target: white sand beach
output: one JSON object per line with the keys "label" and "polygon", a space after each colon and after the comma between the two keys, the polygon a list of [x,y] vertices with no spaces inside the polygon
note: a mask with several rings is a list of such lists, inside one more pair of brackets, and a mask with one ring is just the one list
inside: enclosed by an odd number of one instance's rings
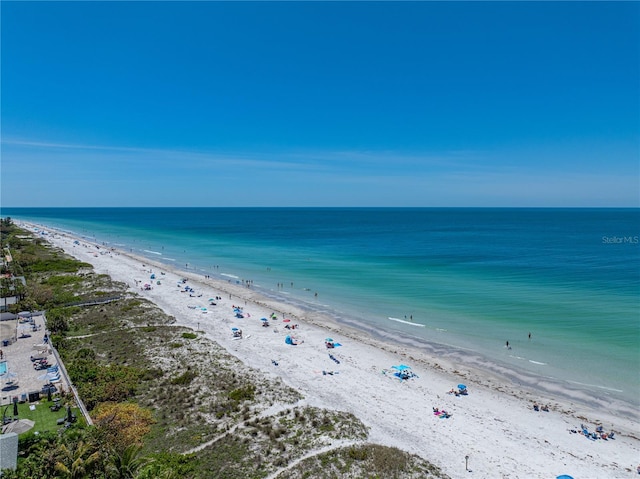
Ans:
{"label": "white sand beach", "polygon": [[[151,301],[176,318],[178,324],[202,331],[207,337],[223,346],[249,366],[280,377],[303,394],[307,404],[352,412],[370,428],[370,441],[397,447],[425,458],[454,478],[550,478],[566,473],[576,479],[638,477],[637,467],[640,462],[640,430],[637,423],[609,415],[606,409],[592,410],[579,404],[540,395],[507,383],[480,370],[472,370],[426,355],[419,351],[384,343],[367,335],[318,316],[312,316],[287,304],[277,304],[244,285],[210,279],[171,269],[164,265],[117,250],[112,251],[59,232],[44,237],[78,259],[93,264],[96,272],[108,274],[115,280],[127,283],[132,290]],[[615,431],[615,438],[591,440],[580,434],[581,423],[593,432],[600,424],[606,432]],[[409,364],[417,377],[405,381],[393,376],[391,366]],[[465,397],[447,393],[464,382],[469,392]],[[302,343],[296,346],[285,344],[285,337],[293,333]],[[233,326],[243,330],[243,338],[235,341],[230,333]],[[342,345],[328,350],[324,342],[328,336]],[[442,418],[433,414],[433,408],[445,409],[452,417]],[[549,412],[532,410],[533,402],[549,405]],[[236,318],[232,306],[240,306],[247,317]],[[273,312],[278,317],[263,328],[261,318],[269,318]],[[148,291],[141,288],[145,282],[153,285]],[[294,330],[285,329],[286,324],[299,326]],[[185,286],[192,287],[193,293],[183,291]],[[208,298],[221,298],[211,305]],[[157,280],[149,279],[153,272]]]}

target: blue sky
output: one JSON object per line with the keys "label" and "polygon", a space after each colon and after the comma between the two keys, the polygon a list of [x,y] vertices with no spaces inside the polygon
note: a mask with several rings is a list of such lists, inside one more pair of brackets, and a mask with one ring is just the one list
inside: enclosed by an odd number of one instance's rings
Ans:
{"label": "blue sky", "polygon": [[7,206],[640,206],[640,4],[636,2],[192,2],[1,2],[1,203]]}

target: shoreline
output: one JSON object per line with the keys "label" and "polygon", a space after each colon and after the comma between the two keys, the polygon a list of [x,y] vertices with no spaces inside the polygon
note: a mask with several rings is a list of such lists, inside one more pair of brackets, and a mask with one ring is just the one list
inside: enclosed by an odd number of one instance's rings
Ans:
{"label": "shoreline", "polygon": [[[197,329],[251,366],[282,377],[285,382],[299,390],[314,404],[353,412],[371,428],[371,440],[415,453],[432,462],[454,477],[459,474],[461,457],[465,450],[470,456],[474,477],[554,477],[562,473],[593,477],[595,468],[608,468],[607,477],[628,477],[640,455],[637,423],[591,407],[504,383],[496,372],[467,365],[461,367],[449,358],[438,357],[406,345],[395,344],[322,315],[271,299],[247,287],[181,270],[161,262],[103,246],[52,228],[37,226],[56,233],[44,238],[80,260],[93,264],[96,272],[108,274],[118,281],[123,281],[139,294],[148,299],[176,318],[178,324]],[[285,327],[281,317],[269,328],[259,328],[259,318],[275,311],[287,313],[294,323],[300,323],[299,335],[306,342],[297,347],[285,346],[283,332],[264,334]],[[204,315],[188,306],[206,302],[177,291],[174,280],[189,278],[188,284],[202,292],[205,298],[217,291],[224,299]],[[589,423],[592,430],[598,423],[618,434],[616,441],[590,441],[569,431],[583,422]],[[419,377],[415,380],[398,382],[380,373],[391,364],[409,363]],[[162,284],[147,292],[131,287],[135,280],[146,280],[145,269],[165,272]],[[341,367],[329,362],[321,341],[329,334],[344,345],[334,350],[341,361]],[[335,389],[328,392],[319,383],[327,379],[314,373],[316,368],[339,368],[340,374],[331,377]],[[464,382],[470,389],[469,397],[459,398],[445,393],[458,382]],[[230,339],[230,326],[249,322],[241,327],[252,336],[237,342]],[[230,304],[237,304],[250,312],[252,318],[231,319]],[[442,421],[430,414],[432,407],[440,407],[454,412],[453,418]],[[531,407],[534,401],[551,404],[551,413],[534,412]],[[281,364],[297,363],[295,368],[273,367],[271,355]],[[412,418],[404,427],[401,423],[407,414]],[[540,450],[530,451],[534,443]],[[72,245],[76,238],[82,245]]]}
{"label": "shoreline", "polygon": [[[527,286],[507,272],[502,281],[490,275],[468,285],[464,275],[448,277],[445,271],[432,271],[437,280],[424,287],[424,299],[420,287],[401,285],[402,275],[387,285],[386,275],[372,276],[368,286],[359,277],[366,271],[361,263],[354,268],[361,274],[347,273],[336,278],[331,267],[320,267],[318,275],[308,274],[308,268],[299,265],[304,260],[318,261],[318,256],[308,258],[295,252],[289,257],[285,247],[251,249],[241,238],[237,244],[218,238],[212,230],[211,248],[201,248],[204,237],[163,234],[161,230],[143,230],[131,235],[114,223],[114,231],[98,223],[67,223],[61,219],[64,225],[57,229],[106,247],[114,246],[151,260],[158,260],[166,266],[232,281],[250,278],[252,289],[259,291],[273,301],[296,305],[368,333],[385,342],[391,342],[400,347],[415,347],[439,357],[448,357],[458,364],[492,371],[507,384],[529,388],[535,395],[545,391],[550,396],[564,395],[568,401],[579,401],[590,407],[603,407],[634,422],[640,422],[638,400],[640,389],[636,374],[638,362],[635,345],[631,340],[637,331],[634,325],[635,311],[627,313],[613,304],[633,306],[638,300],[613,294],[605,303],[590,302],[579,288],[569,296],[563,296],[563,288],[551,287],[547,291],[554,299],[559,292],[560,298],[549,303],[534,280]],[[388,315],[400,318],[410,313],[417,314],[416,319],[426,327],[418,328],[388,320]],[[574,305],[567,310],[566,328],[561,311],[556,315],[554,305],[562,311],[565,300]],[[625,318],[624,334],[616,327],[615,318]],[[475,292],[475,299],[465,300],[466,287]],[[284,255],[274,263],[270,254],[271,250]],[[491,294],[478,303],[478,290]],[[504,348],[505,339],[511,340],[513,350]],[[442,294],[446,291],[459,290],[459,294]],[[533,340],[527,337],[527,331],[533,331]],[[442,279],[447,286],[442,289],[439,284]],[[229,247],[232,253],[226,254],[224,247]],[[352,278],[348,284],[339,279]],[[603,329],[603,335],[592,334]],[[348,265],[342,264],[343,270],[348,271]],[[592,323],[594,315],[601,319]]]}
{"label": "shoreline", "polygon": [[[508,387],[517,388],[520,394],[527,393],[531,402],[543,400],[547,402],[558,400],[577,404],[577,408],[585,411],[600,409],[613,412],[612,416],[640,424],[640,409],[633,399],[623,398],[616,394],[620,390],[548,375],[523,366],[516,361],[506,361],[496,357],[487,356],[484,351],[475,349],[471,346],[450,345],[446,342],[431,341],[424,337],[402,335],[402,331],[379,329],[375,326],[358,320],[357,313],[343,313],[330,304],[314,309],[315,305],[301,297],[292,296],[280,289],[276,290],[260,285],[254,286],[252,280],[250,289],[245,288],[243,279],[234,274],[224,273],[189,262],[189,268],[182,268],[175,260],[164,258],[162,252],[146,249],[136,250],[122,244],[104,242],[91,235],[80,234],[69,230],[33,224],[39,228],[50,230],[76,237],[83,241],[104,248],[114,247],[123,253],[160,268],[173,269],[200,281],[207,275],[212,285],[218,284],[224,287],[239,287],[242,295],[251,291],[259,298],[256,304],[281,311],[297,310],[296,315],[320,326],[332,325],[336,328],[348,328],[355,339],[365,334],[381,348],[414,350],[417,355],[423,354],[427,365],[446,362],[453,366],[448,369],[462,368],[477,373],[476,377],[491,376],[493,380],[492,387]],[[424,324],[412,323],[395,318],[399,322],[425,327]],[[509,351],[512,358],[518,355]]]}

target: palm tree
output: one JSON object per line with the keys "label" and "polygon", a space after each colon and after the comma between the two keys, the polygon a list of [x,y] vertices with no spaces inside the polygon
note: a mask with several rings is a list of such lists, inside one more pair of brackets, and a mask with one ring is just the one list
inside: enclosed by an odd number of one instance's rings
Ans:
{"label": "palm tree", "polygon": [[7,307],[7,297],[12,296],[12,282],[10,278],[1,277],[0,280],[0,297],[3,298],[4,308],[6,311]]}
{"label": "palm tree", "polygon": [[91,470],[98,464],[100,457],[100,452],[95,450],[88,444],[81,441],[77,445],[74,450],[69,449],[66,445],[60,444],[60,456],[54,467],[57,473],[66,479],[81,479],[87,477]]}
{"label": "palm tree", "polygon": [[152,460],[147,457],[140,457],[141,446],[134,444],[129,446],[121,452],[115,452],[112,457],[110,469],[115,473],[118,479],[134,479],[141,468],[147,465]]}

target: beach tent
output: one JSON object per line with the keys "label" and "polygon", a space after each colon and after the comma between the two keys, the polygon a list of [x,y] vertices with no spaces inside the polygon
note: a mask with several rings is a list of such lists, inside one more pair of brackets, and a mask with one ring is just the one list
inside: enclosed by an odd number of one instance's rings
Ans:
{"label": "beach tent", "polygon": [[392,366],[392,369],[395,369],[401,372],[404,371],[410,370],[411,368],[412,367],[402,364],[397,366]]}
{"label": "beach tent", "polygon": [[392,366],[392,369],[394,369],[397,371],[393,374],[401,380],[403,380],[408,379],[414,377],[418,377],[411,371],[411,367],[403,364],[396,366]]}

